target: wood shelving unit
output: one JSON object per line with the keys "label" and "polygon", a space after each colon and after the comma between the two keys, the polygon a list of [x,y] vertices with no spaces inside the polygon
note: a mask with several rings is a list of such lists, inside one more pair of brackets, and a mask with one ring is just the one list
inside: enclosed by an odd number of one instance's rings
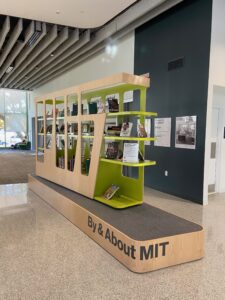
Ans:
{"label": "wood shelving unit", "polygon": [[[139,119],[141,124],[144,124],[146,118],[150,118],[158,115],[153,112],[146,112],[146,91],[150,84],[150,79],[143,77],[123,73],[84,84],[64,90],[55,92],[51,94],[36,99],[36,129],[36,143],[37,147],[36,152],[36,174],[44,178],[54,182],[102,203],[119,209],[141,204],[143,200],[144,174],[144,167],[154,166],[156,162],[150,160],[146,160],[135,163],[125,163],[120,160],[105,159],[104,145],[108,142],[115,141],[120,143],[127,142],[138,142],[141,153],[144,154],[145,147],[144,144],[146,141],[151,142],[156,140],[152,137],[143,138],[135,136],[128,137],[112,136],[104,134],[106,119],[112,118],[116,118],[120,123],[127,119],[135,120]],[[103,103],[106,110],[106,100],[108,96],[118,94],[119,106],[119,112],[113,113],[99,113],[87,114],[91,103],[95,102],[97,99]],[[138,90],[140,94],[140,111],[124,111],[123,97],[125,92]],[[104,199],[103,195],[105,191],[112,183],[120,186],[119,191],[115,194],[111,200]],[[134,177],[132,173],[135,168],[137,171]]]}

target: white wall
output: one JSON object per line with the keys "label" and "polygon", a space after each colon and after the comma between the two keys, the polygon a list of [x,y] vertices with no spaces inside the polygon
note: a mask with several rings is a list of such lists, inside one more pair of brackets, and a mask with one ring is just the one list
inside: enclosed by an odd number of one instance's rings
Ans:
{"label": "white wall", "polygon": [[213,93],[213,107],[219,109],[219,115],[217,143],[218,147],[217,156],[217,179],[218,177],[217,186],[217,191],[221,193],[225,191],[225,141],[224,137],[225,119],[225,87],[221,88],[223,87],[214,86]]}
{"label": "white wall", "polygon": [[[208,180],[210,169],[209,170],[210,152],[210,136],[211,132],[212,112],[214,92],[214,87],[216,86],[225,87],[225,20],[225,0],[213,0],[212,23],[211,45],[209,77],[208,98],[207,118],[206,135],[205,161],[204,187],[204,204],[207,204],[208,198]],[[225,178],[222,179],[225,180]]]}
{"label": "white wall", "polygon": [[93,80],[97,79],[117,73],[122,72],[133,73],[134,65],[134,31],[124,38],[114,43],[117,47],[117,52],[113,55],[107,54],[105,50],[91,58],[82,64],[69,71],[57,78],[49,82],[33,91],[33,97],[45,94],[50,92],[59,90]]}
{"label": "white wall", "polygon": [[32,117],[35,116],[35,104],[34,100],[36,96],[40,96],[48,93],[66,88],[97,79],[117,73],[122,72],[133,73],[134,67],[134,31],[122,39],[114,43],[117,47],[117,52],[113,55],[107,54],[107,51],[103,51],[90,58],[90,59],[55,79],[36,89],[30,93],[29,108],[29,136],[31,140],[32,128]]}

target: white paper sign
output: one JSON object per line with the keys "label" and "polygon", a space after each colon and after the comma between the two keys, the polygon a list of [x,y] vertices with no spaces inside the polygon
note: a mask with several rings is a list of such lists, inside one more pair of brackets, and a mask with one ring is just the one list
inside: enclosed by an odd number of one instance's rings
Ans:
{"label": "white paper sign", "polygon": [[183,117],[177,117],[176,120],[176,136],[175,147],[178,148],[195,149],[196,147],[196,125],[197,117],[195,116],[185,116]]}
{"label": "white paper sign", "polygon": [[139,147],[138,143],[124,143],[123,161],[124,162],[136,163],[139,162],[138,157]]}
{"label": "white paper sign", "polygon": [[155,133],[154,133],[156,140],[154,143],[155,146],[168,147],[172,146],[171,145],[171,118],[155,118],[154,123]]}

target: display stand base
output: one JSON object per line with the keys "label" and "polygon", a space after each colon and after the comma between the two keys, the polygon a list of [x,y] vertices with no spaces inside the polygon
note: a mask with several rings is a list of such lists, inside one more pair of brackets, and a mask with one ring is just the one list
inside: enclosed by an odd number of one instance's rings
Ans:
{"label": "display stand base", "polygon": [[133,272],[142,273],[196,260],[202,258],[204,253],[204,233],[202,227],[186,220],[144,203],[143,205],[130,208],[123,210],[117,210],[83,196],[35,175],[29,175],[29,189],[35,193],[53,207],[107,251]]}

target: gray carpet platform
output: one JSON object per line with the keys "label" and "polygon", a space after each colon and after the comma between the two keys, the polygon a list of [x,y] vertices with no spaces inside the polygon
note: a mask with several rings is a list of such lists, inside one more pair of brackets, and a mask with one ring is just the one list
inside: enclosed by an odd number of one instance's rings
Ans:
{"label": "gray carpet platform", "polygon": [[80,206],[86,209],[90,212],[125,234],[132,239],[142,241],[151,240],[163,237],[173,236],[193,232],[201,231],[202,227],[196,224],[152,206],[144,203],[142,205],[129,208],[122,210],[117,210],[98,202],[83,196],[68,189],[54,183],[32,174],[34,178],[52,189],[73,201]]}

